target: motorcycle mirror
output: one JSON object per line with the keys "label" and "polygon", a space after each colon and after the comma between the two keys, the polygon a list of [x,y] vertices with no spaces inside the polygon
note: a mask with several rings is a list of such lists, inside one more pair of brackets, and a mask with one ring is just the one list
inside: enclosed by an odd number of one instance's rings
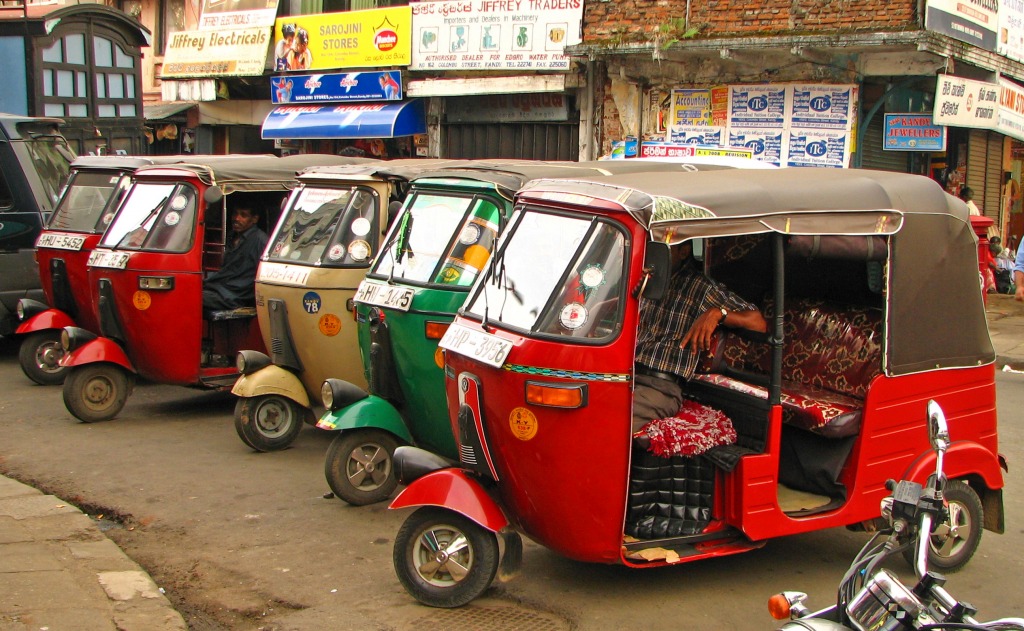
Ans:
{"label": "motorcycle mirror", "polygon": [[665,293],[671,274],[671,256],[669,246],[664,243],[651,241],[647,243],[643,265],[645,277],[640,288],[640,292],[644,298],[652,300],[660,300]]}
{"label": "motorcycle mirror", "polygon": [[218,186],[211,186],[204,191],[203,198],[208,205],[214,205],[220,202],[224,196],[222,189]]}
{"label": "motorcycle mirror", "polygon": [[929,400],[928,405],[929,431],[929,437],[932,444],[935,449],[940,452],[944,452],[948,448],[949,440],[948,425],[943,411],[939,405],[933,400]]}

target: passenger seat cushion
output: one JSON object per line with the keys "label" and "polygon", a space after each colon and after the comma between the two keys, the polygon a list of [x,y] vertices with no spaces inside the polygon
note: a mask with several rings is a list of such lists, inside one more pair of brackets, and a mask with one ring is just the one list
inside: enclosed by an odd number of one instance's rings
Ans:
{"label": "passenger seat cushion", "polygon": [[653,454],[663,457],[700,455],[717,446],[734,444],[738,438],[730,419],[721,411],[691,400],[684,400],[680,410],[672,417],[653,420],[642,427],[639,433],[646,434],[650,441],[649,449]]}

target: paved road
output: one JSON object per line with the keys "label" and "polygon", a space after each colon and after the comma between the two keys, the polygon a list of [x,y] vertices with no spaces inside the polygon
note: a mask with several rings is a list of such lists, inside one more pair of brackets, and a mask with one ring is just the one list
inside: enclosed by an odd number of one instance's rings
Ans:
{"label": "paved road", "polygon": [[[417,605],[399,586],[391,565],[392,540],[406,513],[387,511],[383,505],[354,508],[327,497],[321,462],[331,437],[307,426],[291,450],[272,454],[254,454],[237,438],[231,423],[233,400],[226,395],[162,386],[140,386],[117,421],[90,425],[78,423],[64,410],[59,389],[31,386],[21,373],[12,350],[0,353],[0,383],[6,384],[0,407],[4,432],[0,447],[0,471],[82,506],[151,575],[184,614],[192,630],[261,629],[272,631],[318,629],[566,629],[602,631],[632,628],[675,630],[772,629],[764,604],[769,595],[784,588],[810,591],[815,603],[826,604],[865,535],[838,529],[774,541],[760,550],[732,557],[649,571],[575,563],[527,542],[522,575],[460,611],[433,610]],[[985,616],[1024,615],[1019,579],[1024,571],[1024,455],[1022,421],[1024,406],[1024,374],[998,374],[1002,448],[1011,463],[1006,492],[1007,534],[986,533],[978,557],[947,585],[953,593],[975,604]]]}

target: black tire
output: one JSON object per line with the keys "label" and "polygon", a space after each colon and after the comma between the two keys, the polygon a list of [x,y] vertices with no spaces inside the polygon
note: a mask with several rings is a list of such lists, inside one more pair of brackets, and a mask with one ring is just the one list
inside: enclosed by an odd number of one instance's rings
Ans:
{"label": "black tire", "polygon": [[[966,565],[974,555],[980,543],[983,529],[984,511],[980,497],[968,484],[960,480],[953,480],[948,482],[943,494],[948,507],[949,521],[945,524],[939,524],[932,534],[929,548],[928,565],[929,569],[947,573],[956,572]],[[914,546],[903,552],[910,564],[914,564]]]}
{"label": "black tire", "polygon": [[417,509],[402,525],[396,537],[393,555],[393,560],[398,578],[408,593],[425,605],[442,608],[460,607],[475,599],[489,588],[496,574],[499,564],[498,543],[496,535],[454,511],[428,506]]}
{"label": "black tire", "polygon": [[325,457],[325,476],[330,487],[337,497],[354,506],[361,506],[383,501],[390,497],[397,486],[393,457],[398,444],[393,434],[377,429],[354,429],[342,431],[332,442]]}
{"label": "black tire", "polygon": [[280,450],[290,446],[301,431],[306,411],[301,405],[289,398],[277,395],[263,395],[261,396],[240,398],[236,403],[234,418],[235,428],[240,438],[254,450],[265,452]]}
{"label": "black tire", "polygon": [[122,410],[132,389],[133,379],[129,373],[117,365],[100,363],[71,368],[66,377],[63,388],[63,400],[68,410],[78,419],[87,423],[111,420]]}
{"label": "black tire", "polygon": [[19,362],[25,375],[34,382],[41,385],[58,385],[64,382],[68,369],[57,364],[64,354],[60,340],[61,330],[47,330],[33,333],[26,337],[22,342],[19,349]]}

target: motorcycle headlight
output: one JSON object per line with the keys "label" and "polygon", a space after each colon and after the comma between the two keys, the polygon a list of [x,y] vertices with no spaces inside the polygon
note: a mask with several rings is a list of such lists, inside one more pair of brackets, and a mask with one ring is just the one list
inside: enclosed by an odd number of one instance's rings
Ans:
{"label": "motorcycle headlight", "polygon": [[270,357],[261,352],[253,350],[243,350],[238,353],[236,357],[236,369],[242,375],[246,375],[254,373],[273,363]]}
{"label": "motorcycle headlight", "polygon": [[332,380],[325,380],[322,385],[321,390],[322,403],[326,409],[331,410],[334,402],[334,392],[330,382]]}

